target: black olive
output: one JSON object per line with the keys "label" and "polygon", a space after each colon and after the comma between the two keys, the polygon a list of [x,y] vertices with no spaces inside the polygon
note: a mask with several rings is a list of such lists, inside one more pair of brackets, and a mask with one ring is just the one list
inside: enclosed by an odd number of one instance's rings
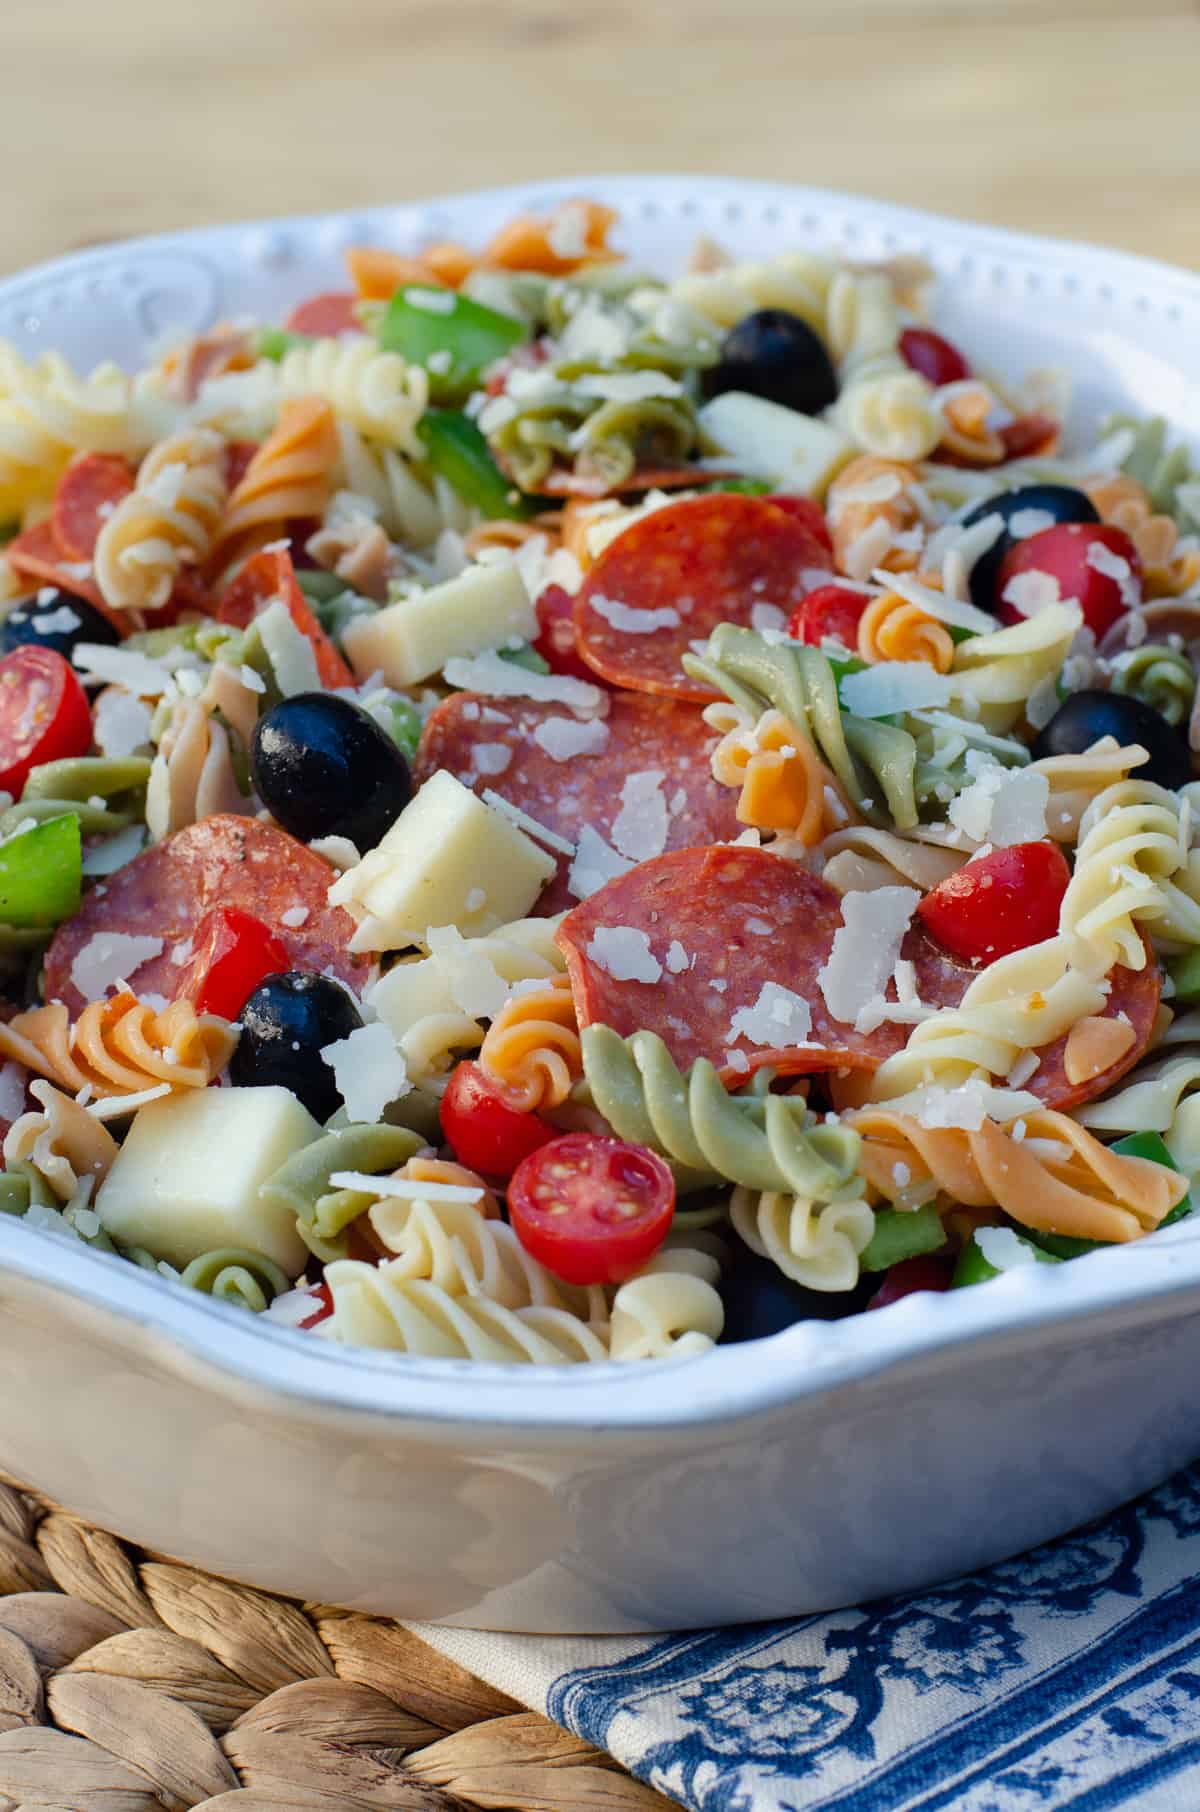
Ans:
{"label": "black olive", "polygon": [[837,400],[838,389],[835,371],[823,341],[802,318],[782,309],[762,309],[742,318],[723,340],[719,363],[706,374],[705,389],[710,397],[726,391],[748,392],[804,414],[816,414]]}
{"label": "black olive", "polygon": [[1009,532],[1008,525],[1015,514],[1025,511],[1036,511],[1053,519],[1046,527],[1069,523],[1099,523],[1099,514],[1085,493],[1068,485],[1035,484],[987,499],[970,510],[962,520],[964,526],[970,526],[992,515],[1001,515],[1006,527],[991,548],[976,561],[970,576],[970,595],[977,608],[994,613],[998,601],[995,594],[1000,567],[1006,553],[1018,538]]}
{"label": "black olive", "polygon": [[862,1279],[856,1291],[836,1294],[809,1290],[785,1276],[772,1261],[743,1248],[722,1276],[719,1286],[725,1309],[725,1323],[721,1343],[735,1343],[768,1337],[802,1320],[834,1320],[864,1307],[878,1280]]}
{"label": "black olive", "polygon": [[317,972],[292,971],[267,977],[252,993],[241,1014],[242,1031],[230,1063],[230,1079],[239,1087],[280,1086],[289,1089],[318,1121],[325,1122],[343,1103],[331,1068],[319,1055],[323,1047],[347,1037],[363,1023],[352,996],[336,980]]}
{"label": "black olive", "polygon": [[406,757],[372,716],[352,701],[316,692],[297,694],[281,702],[259,720],[252,740],[252,771],[255,790],[280,825],[303,842],[334,834],[349,838],[362,853],[376,846],[411,798],[411,777]]}
{"label": "black olive", "polygon": [[1085,690],[1070,695],[1037,737],[1032,748],[1035,758],[1084,753],[1101,737],[1112,736],[1122,745],[1141,744],[1150,753],[1148,762],[1132,770],[1132,779],[1152,781],[1172,790],[1181,787],[1193,779],[1189,748],[1180,733],[1155,709],[1134,697],[1098,690]]}
{"label": "black olive", "polygon": [[6,654],[21,646],[32,645],[53,649],[69,660],[76,646],[82,642],[116,646],[121,638],[113,625],[85,600],[62,591],[53,590],[16,604],[0,624],[0,654]]}

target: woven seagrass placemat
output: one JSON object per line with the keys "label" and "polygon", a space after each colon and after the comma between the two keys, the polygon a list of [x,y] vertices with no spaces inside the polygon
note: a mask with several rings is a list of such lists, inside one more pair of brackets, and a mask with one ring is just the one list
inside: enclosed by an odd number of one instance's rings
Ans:
{"label": "woven seagrass placemat", "polygon": [[635,1780],[608,1757],[475,1678],[393,1622],[250,1590],[132,1547],[13,1484],[0,1482],[0,1812],[335,1812],[473,1812],[482,1808],[542,1812],[671,1812],[672,1803]]}

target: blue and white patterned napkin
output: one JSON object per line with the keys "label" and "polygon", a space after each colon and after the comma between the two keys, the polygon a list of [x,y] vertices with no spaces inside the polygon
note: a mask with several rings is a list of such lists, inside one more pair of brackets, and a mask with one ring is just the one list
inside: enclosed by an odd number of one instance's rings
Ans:
{"label": "blue and white patterned napkin", "polygon": [[799,1620],[669,1636],[591,1639],[499,1635],[414,1625],[424,1639],[501,1689],[615,1755],[630,1771],[699,1812],[1101,1812],[1200,1812],[1200,1469],[1198,1464],[1134,1505],[1027,1556],[917,1595]]}

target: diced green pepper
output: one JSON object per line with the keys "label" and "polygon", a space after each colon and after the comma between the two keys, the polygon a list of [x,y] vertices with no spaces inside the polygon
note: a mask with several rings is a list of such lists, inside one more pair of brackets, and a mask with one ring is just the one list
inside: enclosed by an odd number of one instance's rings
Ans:
{"label": "diced green pepper", "polygon": [[973,638],[978,632],[964,627],[952,624],[943,624],[954,643],[960,644]]}
{"label": "diced green pepper", "polygon": [[0,847],[0,923],[19,928],[57,925],[77,911],[81,900],[82,848],[79,820],[74,814],[63,814],[18,833]]}
{"label": "diced green pepper", "polygon": [[876,1211],[874,1232],[870,1241],[860,1257],[861,1269],[867,1272],[881,1272],[904,1260],[939,1250],[947,1243],[947,1236],[940,1216],[934,1204],[930,1203],[911,1211],[883,1208]]}
{"label": "diced green pepper", "polygon": [[403,698],[389,701],[388,711],[391,722],[385,725],[396,744],[411,763],[415,760],[422,730],[422,721],[419,713],[413,705]]}
{"label": "diced green pepper", "polygon": [[[987,1260],[973,1235],[970,1241],[960,1253],[951,1282],[951,1288],[962,1288],[983,1282],[1002,1274],[1000,1270]],[[1030,1239],[1018,1235],[1020,1244],[1032,1253],[1038,1263],[1055,1264],[1061,1262],[1060,1258],[1036,1246]]]}
{"label": "diced green pepper", "polygon": [[523,519],[537,506],[519,492],[497,466],[482,432],[467,416],[453,411],[430,409],[418,424],[418,433],[427,450],[429,462],[435,473],[444,478],[463,501],[478,508],[485,519]]}
{"label": "diced green pepper", "polygon": [[755,497],[768,495],[775,489],[769,481],[746,477],[734,477],[714,481],[699,488],[705,493],[731,493]]}
{"label": "diced green pepper", "polygon": [[1181,1003],[1190,1005],[1200,1003],[1200,951],[1194,951],[1185,956],[1169,961],[1166,966],[1175,987],[1175,998]]}
{"label": "diced green pepper", "polygon": [[532,673],[544,675],[551,673],[550,664],[528,642],[515,649],[502,648],[497,651],[501,658]]}
{"label": "diced green pepper", "polygon": [[270,327],[261,331],[257,339],[255,348],[258,358],[280,363],[290,351],[311,345],[313,341],[311,336],[290,332],[282,328]]}
{"label": "diced green pepper", "polygon": [[[854,673],[865,671],[867,664],[855,656],[840,657],[829,655],[828,660],[836,681],[840,684],[842,679]],[[839,693],[839,704],[842,703]]]}
{"label": "diced green pepper", "polygon": [[523,322],[455,292],[410,285],[398,289],[386,307],[375,331],[382,349],[400,354],[411,363],[423,366],[428,370],[431,396],[438,403],[460,402],[475,388],[484,369],[529,338],[529,328]]}
{"label": "diced green pepper", "polygon": [[300,570],[296,575],[297,582],[306,599],[311,603],[329,603],[351,588],[336,574],[319,568]]}

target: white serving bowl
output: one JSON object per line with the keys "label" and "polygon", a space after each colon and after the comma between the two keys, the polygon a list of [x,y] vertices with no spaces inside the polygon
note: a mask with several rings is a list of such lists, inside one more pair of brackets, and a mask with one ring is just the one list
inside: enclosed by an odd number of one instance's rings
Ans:
{"label": "white serving bowl", "polygon": [[[485,1366],[343,1349],[271,1325],[76,1245],[0,1216],[0,1466],[91,1519],[189,1563],[267,1588],[397,1616],[541,1632],[619,1632],[785,1616],[920,1587],[1044,1541],[1146,1489],[1200,1451],[1200,1231],[1189,1224],[1059,1267],[1026,1266],[972,1291],[914,1298],[840,1323],[801,1323],[780,1335],[683,1362],[553,1369]],[[84,366],[110,356],[134,367],[164,335],[244,313],[277,318],[306,293],[343,284],[341,248],[369,240],[408,252],[441,235],[478,242],[511,212],[586,191],[619,207],[630,253],[654,270],[677,269],[701,231],[746,257],[790,247],[836,250],[856,259],[919,251],[943,278],[936,319],[981,363],[1016,375],[1032,365],[1064,365],[1078,380],[1075,432],[1085,433],[1113,406],[1166,414],[1180,434],[1200,420],[1200,278],[1134,257],[967,225],[819,191],[690,177],[571,180],[369,212],[203,230],[91,251],[0,283],[0,331],[29,354],[56,347]]]}

